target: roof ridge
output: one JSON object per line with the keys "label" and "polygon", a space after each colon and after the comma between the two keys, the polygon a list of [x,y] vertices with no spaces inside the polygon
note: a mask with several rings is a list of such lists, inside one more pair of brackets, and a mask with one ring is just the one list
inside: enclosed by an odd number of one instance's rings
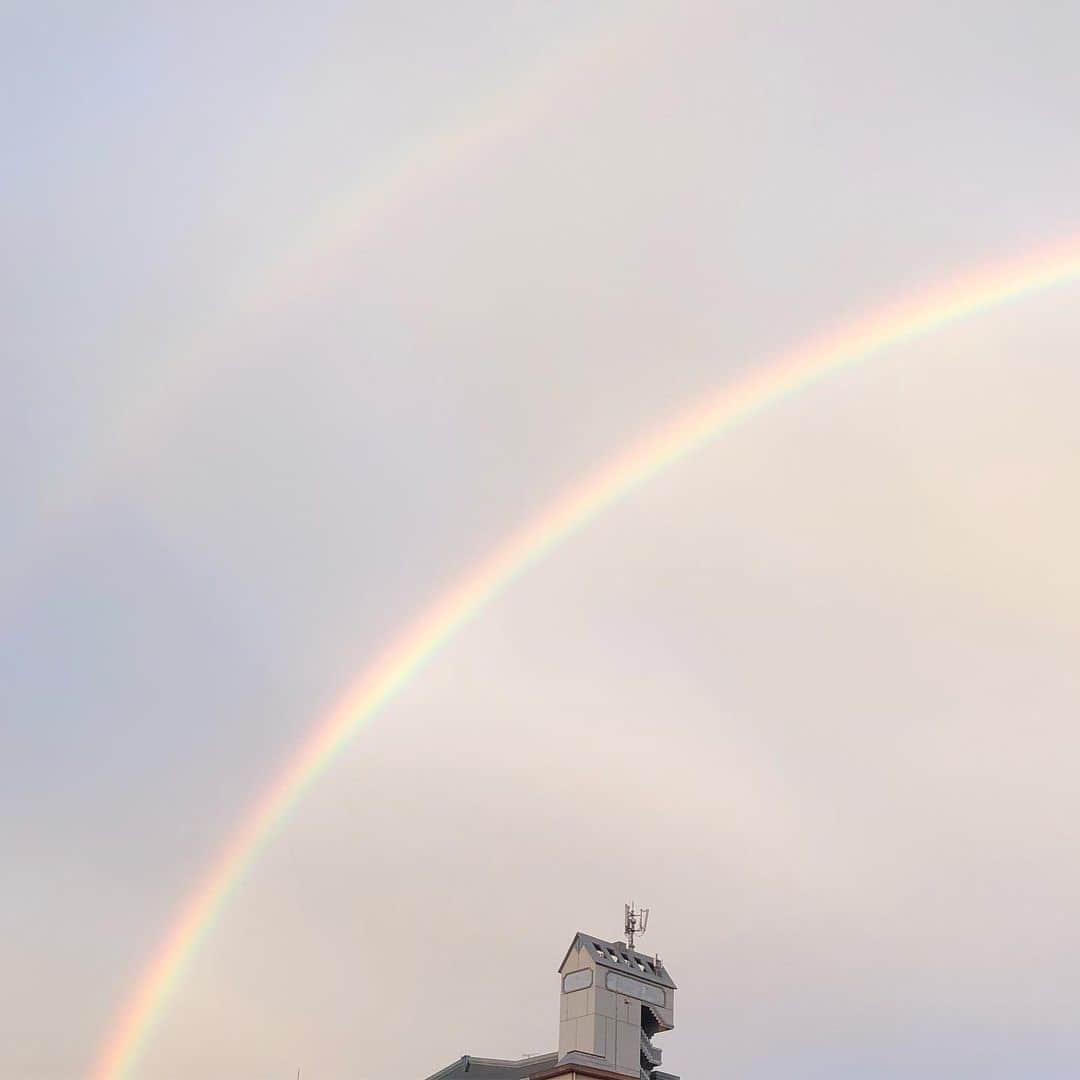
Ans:
{"label": "roof ridge", "polygon": [[465,1055],[471,1063],[491,1065],[522,1065],[552,1057],[557,1057],[557,1050],[535,1054],[525,1055],[517,1059],[488,1058],[471,1055]]}

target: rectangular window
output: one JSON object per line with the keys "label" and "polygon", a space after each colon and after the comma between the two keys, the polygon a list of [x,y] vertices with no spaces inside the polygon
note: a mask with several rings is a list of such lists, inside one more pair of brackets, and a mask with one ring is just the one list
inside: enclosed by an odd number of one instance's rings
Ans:
{"label": "rectangular window", "polygon": [[576,971],[568,973],[563,979],[563,992],[568,993],[588,988],[593,985],[593,975],[591,969],[581,969]]}
{"label": "rectangular window", "polygon": [[634,978],[615,972],[607,972],[606,983],[608,989],[627,996],[662,1007],[666,1005],[666,996],[663,989],[640,981]]}

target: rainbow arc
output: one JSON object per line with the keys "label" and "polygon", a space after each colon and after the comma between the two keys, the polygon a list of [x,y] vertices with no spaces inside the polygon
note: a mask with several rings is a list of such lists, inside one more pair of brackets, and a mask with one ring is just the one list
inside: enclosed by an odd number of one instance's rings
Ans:
{"label": "rainbow arc", "polygon": [[287,815],[350,740],[405,686],[431,657],[502,589],[599,515],[639,487],[734,426],[823,379],[878,356],[890,348],[1028,295],[1080,281],[1080,240],[976,271],[861,317],[831,333],[812,340],[756,368],[628,446],[537,513],[430,603],[365,669],[329,714],[323,717],[231,833],[195,891],[185,901],[107,1037],[94,1070],[95,1080],[120,1080],[129,1075],[184,972],[230,898]]}

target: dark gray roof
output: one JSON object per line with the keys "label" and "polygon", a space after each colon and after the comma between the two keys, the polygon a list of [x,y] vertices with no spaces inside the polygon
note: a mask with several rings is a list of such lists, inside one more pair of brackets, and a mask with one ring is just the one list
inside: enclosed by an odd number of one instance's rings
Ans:
{"label": "dark gray roof", "polygon": [[632,975],[642,980],[675,989],[677,988],[664,966],[658,957],[652,957],[631,949],[624,942],[609,942],[578,931],[566,954],[583,943],[592,959],[600,966]]}
{"label": "dark gray roof", "polygon": [[449,1080],[455,1078],[468,1076],[471,1080],[521,1080],[535,1073],[542,1072],[555,1066],[558,1059],[557,1052],[514,1060],[482,1058],[466,1055],[430,1076],[427,1080]]}

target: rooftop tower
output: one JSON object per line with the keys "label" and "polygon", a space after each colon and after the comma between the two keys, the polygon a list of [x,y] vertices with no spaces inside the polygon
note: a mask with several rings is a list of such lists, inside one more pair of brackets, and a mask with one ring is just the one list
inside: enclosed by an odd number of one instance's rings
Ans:
{"label": "rooftop tower", "polygon": [[579,931],[573,938],[560,966],[560,1015],[558,1052],[514,1061],[464,1056],[428,1079],[447,1080],[460,1077],[479,1080],[624,1080],[680,1080],[659,1070],[662,1054],[652,1041],[656,1034],[673,1029],[675,984],[658,956],[648,956],[633,947],[634,939],[646,930],[648,912],[626,907],[625,941],[610,942]]}
{"label": "rooftop tower", "polygon": [[675,984],[658,957],[647,956],[621,941],[610,942],[579,932],[574,938],[559,969],[561,977],[559,1064],[578,1064],[641,1080],[659,1080],[667,1074],[656,1073],[663,1056],[652,1040],[656,1034],[673,1029]]}

